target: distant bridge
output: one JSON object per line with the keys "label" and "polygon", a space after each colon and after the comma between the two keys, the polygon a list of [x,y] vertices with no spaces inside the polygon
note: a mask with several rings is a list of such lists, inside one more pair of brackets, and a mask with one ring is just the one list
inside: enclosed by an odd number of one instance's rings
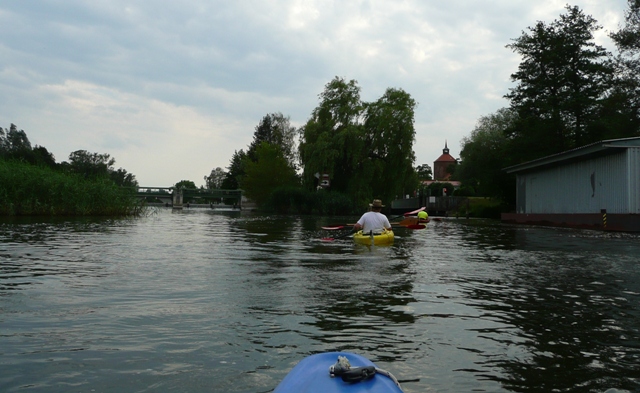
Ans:
{"label": "distant bridge", "polygon": [[186,207],[230,207],[240,209],[242,208],[242,190],[204,189],[177,189],[174,187],[149,187],[139,186],[136,195],[138,198],[146,200],[150,203],[149,200],[157,200],[166,206],[171,206],[175,209],[182,209],[186,204]]}

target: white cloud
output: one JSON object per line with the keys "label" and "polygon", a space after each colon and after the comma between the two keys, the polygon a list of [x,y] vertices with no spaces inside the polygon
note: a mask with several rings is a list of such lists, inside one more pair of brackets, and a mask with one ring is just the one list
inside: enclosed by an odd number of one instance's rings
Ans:
{"label": "white cloud", "polygon": [[[55,154],[58,161],[65,160],[69,153],[76,150],[88,150],[93,152],[108,153],[116,158],[116,166],[123,167],[136,175],[139,180],[159,184],[164,184],[174,178],[187,178],[186,172],[194,175],[197,182],[215,166],[226,166],[233,150],[229,151],[229,146],[245,146],[250,140],[238,137],[247,126],[234,117],[208,116],[188,106],[181,106],[89,83],[70,80],[58,85],[43,85],[32,96],[50,97],[40,112],[42,117],[29,121],[30,127],[47,132],[28,133],[32,142],[43,145]],[[226,102],[232,102],[232,95],[221,92],[210,92],[221,97]],[[213,157],[225,157],[221,161]]]}

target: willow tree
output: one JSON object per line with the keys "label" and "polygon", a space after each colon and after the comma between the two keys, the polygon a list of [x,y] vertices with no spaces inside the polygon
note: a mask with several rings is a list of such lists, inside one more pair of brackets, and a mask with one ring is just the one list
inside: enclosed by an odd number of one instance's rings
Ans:
{"label": "willow tree", "polygon": [[299,150],[300,158],[303,168],[303,178],[306,184],[313,185],[316,174],[326,173],[330,175],[332,190],[363,198],[371,194],[368,182],[363,176],[361,169],[361,163],[365,157],[365,145],[364,130],[360,120],[362,115],[363,107],[360,97],[360,88],[355,80],[347,81],[337,76],[325,86],[325,90],[319,95],[320,103],[312,112],[311,117],[301,129]]}
{"label": "willow tree", "polygon": [[414,113],[416,102],[410,95],[401,89],[388,88],[381,98],[374,102],[366,105],[364,120],[367,159],[361,163],[364,167],[369,166],[374,169],[371,184],[374,196],[380,197],[387,201],[415,190],[418,185],[418,179],[413,165],[415,161],[415,154],[413,150],[413,144],[415,140]]}
{"label": "willow tree", "polygon": [[299,151],[306,184],[314,184],[316,174],[329,173],[331,181],[331,190],[342,192],[353,199],[355,203],[362,204],[374,197],[384,199],[390,202],[395,196],[415,190],[417,180],[413,166],[415,159],[413,144],[415,139],[414,120],[415,101],[407,93],[400,89],[388,89],[380,99],[371,103],[363,103],[360,98],[360,89],[354,80],[347,82],[343,79],[337,77],[325,86],[324,92],[320,94],[320,104],[312,113],[311,117],[301,129]]}

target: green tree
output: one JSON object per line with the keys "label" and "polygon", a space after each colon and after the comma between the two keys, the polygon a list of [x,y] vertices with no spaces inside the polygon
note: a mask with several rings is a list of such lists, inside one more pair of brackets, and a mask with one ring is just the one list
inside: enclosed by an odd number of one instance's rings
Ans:
{"label": "green tree", "polygon": [[115,159],[106,153],[91,153],[85,150],[77,150],[69,154],[69,162],[62,162],[61,167],[66,171],[76,173],[88,179],[107,178],[114,182],[117,185],[123,187],[137,187],[138,183],[133,174],[127,172],[124,168],[114,169]]}
{"label": "green tree", "polygon": [[518,125],[510,130],[518,157],[527,160],[577,147],[594,141],[597,137],[589,135],[587,127],[598,117],[603,97],[610,87],[611,68],[607,61],[608,54],[604,48],[594,43],[593,33],[601,28],[593,18],[584,14],[578,7],[566,6],[567,12],[551,24],[540,22],[506,46],[523,57],[518,69],[511,77],[517,84],[506,96],[511,101],[511,106],[519,115]]}
{"label": "green tree", "polygon": [[284,156],[292,167],[296,167],[297,156],[295,142],[296,131],[295,127],[291,126],[289,117],[285,117],[282,113],[272,113],[264,116],[256,127],[254,134],[254,138],[252,142],[248,147],[247,154],[251,160],[255,161],[257,159],[256,155],[256,151],[263,141],[271,144],[280,148]]}
{"label": "green tree", "polygon": [[124,187],[136,187],[139,185],[135,177],[132,173],[128,173],[125,169],[119,168],[118,170],[114,170],[110,171],[109,176],[114,183],[119,186]]}
{"label": "green tree", "polygon": [[115,163],[115,159],[111,158],[109,154],[91,153],[85,150],[78,150],[73,152],[69,156],[68,169],[72,172],[79,174],[87,178],[95,178],[103,176],[107,177],[113,170],[113,166]]}
{"label": "green tree", "polygon": [[20,160],[33,164],[49,164],[49,157],[42,155],[43,153],[42,149],[47,150],[37,146],[37,151],[33,150],[30,142],[24,130],[18,130],[16,125],[12,123],[9,129],[4,129],[0,128],[0,158]]}
{"label": "green tree", "polygon": [[517,124],[518,114],[514,109],[504,108],[493,114],[481,117],[469,136],[461,141],[462,149],[460,153],[461,161],[457,170],[457,174],[462,184],[475,190],[476,195],[496,197],[503,199],[508,199],[513,196],[515,185],[511,176],[502,170],[513,162],[510,150],[510,142],[506,135],[508,131]]}
{"label": "green tree", "polygon": [[[360,99],[360,89],[355,80],[346,81],[340,77],[336,77],[325,86],[325,90],[319,95],[320,103],[312,112],[311,117],[301,129],[299,149],[300,159],[303,166],[303,178],[306,185],[311,188],[316,185],[315,173],[329,173],[331,180],[331,190],[346,193],[366,187],[366,179],[358,178],[365,158],[365,147],[364,130],[360,120],[363,109],[363,105]],[[364,192],[370,195],[370,190]]]}
{"label": "green tree", "polygon": [[[372,185],[373,195],[391,201],[397,195],[403,195],[417,189],[419,181],[414,169],[415,155],[412,147],[415,140],[414,117],[416,102],[410,95],[401,89],[388,88],[382,97],[373,103],[367,104],[364,117],[365,145],[368,160],[364,161],[364,165],[372,166],[375,170],[369,179]],[[362,168],[362,173],[367,173],[366,168]]]}
{"label": "green tree", "polygon": [[625,25],[621,27],[619,31],[610,34],[617,47],[619,53],[615,60],[616,72],[616,83],[614,92],[610,98],[609,103],[613,102],[610,106],[610,113],[605,113],[603,117],[607,119],[612,117],[618,119],[611,128],[621,130],[619,134],[610,137],[620,137],[635,136],[640,134],[640,0],[628,0],[628,9],[625,15]]}
{"label": "green tree", "polygon": [[[1,127],[0,128],[0,157],[5,157],[8,152],[9,152],[8,145],[7,136],[8,130]],[[15,126],[12,123],[11,126]]]}
{"label": "green tree", "polygon": [[222,168],[218,167],[211,171],[210,176],[204,176],[205,184],[206,188],[211,190],[214,189],[220,189],[227,174]]}
{"label": "green tree", "polygon": [[9,129],[4,129],[0,128],[0,157],[7,159],[21,160],[34,165],[43,165],[52,168],[56,167],[55,157],[45,147],[37,145],[32,148],[29,140],[24,130],[18,130],[16,124],[11,124]]}
{"label": "green tree", "polygon": [[431,180],[433,176],[433,171],[431,167],[427,164],[423,164],[416,167],[415,171],[417,175],[420,180]]}
{"label": "green tree", "polygon": [[34,157],[32,163],[37,164],[41,164],[51,168],[56,168],[56,163],[54,155],[48,151],[45,147],[37,145],[32,149],[33,157]]}
{"label": "green tree", "polygon": [[640,70],[640,0],[628,0],[628,8],[625,15],[625,25],[618,31],[610,34],[611,38],[613,39],[627,64],[631,69],[635,69],[637,74]]}
{"label": "green tree", "polygon": [[358,204],[362,204],[374,197],[390,200],[396,195],[415,190],[419,182],[413,167],[415,156],[413,145],[415,139],[414,118],[415,102],[408,93],[400,89],[389,88],[381,98],[371,103],[363,103],[360,98],[360,89],[354,79],[348,82],[341,78],[336,77],[325,86],[325,90],[319,95],[320,101],[319,106],[314,109],[310,118],[300,131],[300,159],[304,169],[303,178],[308,188],[315,186],[317,182],[315,175],[326,173],[330,175],[332,191],[337,191],[347,195]]}
{"label": "green tree", "polygon": [[256,161],[249,159],[245,159],[245,174],[240,181],[240,186],[244,191],[246,196],[254,201],[259,206],[263,204],[276,189],[284,187],[299,186],[299,181],[295,171],[290,164],[279,147],[267,142],[263,142],[255,149]]}
{"label": "green tree", "polygon": [[18,130],[16,125],[12,123],[9,129],[4,129],[0,128],[0,153],[8,154],[14,153],[26,150],[32,150],[31,144],[24,130]]}
{"label": "green tree", "polygon": [[222,189],[235,190],[239,188],[239,184],[241,179],[245,174],[245,170],[244,168],[247,155],[241,148],[239,151],[234,151],[230,163],[221,187]]}
{"label": "green tree", "polygon": [[176,189],[188,189],[192,190],[197,189],[197,188],[196,184],[192,181],[188,180],[182,180],[178,182],[174,185],[175,190]]}

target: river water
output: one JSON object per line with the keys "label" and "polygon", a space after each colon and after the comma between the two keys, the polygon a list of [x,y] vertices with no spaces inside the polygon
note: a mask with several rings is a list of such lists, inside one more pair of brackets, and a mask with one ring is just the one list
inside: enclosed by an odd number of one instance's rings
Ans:
{"label": "river water", "polygon": [[405,392],[640,392],[640,235],[505,225],[492,221],[452,219],[429,223],[424,230],[397,229],[393,247],[363,247],[346,238],[329,242],[320,239],[331,234],[319,228],[330,223],[355,221],[354,217],[331,218],[278,216],[196,209],[177,211],[161,208],[140,219],[0,220],[0,392],[270,392],[295,364],[309,354],[326,351],[349,351],[364,355],[400,379],[420,379],[402,384]]}

